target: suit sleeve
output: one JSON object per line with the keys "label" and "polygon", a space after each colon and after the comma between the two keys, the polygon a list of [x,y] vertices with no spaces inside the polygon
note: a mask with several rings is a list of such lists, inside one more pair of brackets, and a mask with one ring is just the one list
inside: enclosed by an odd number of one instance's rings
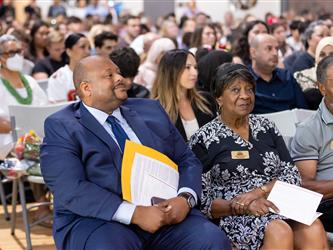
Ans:
{"label": "suit sleeve", "polygon": [[89,181],[85,174],[84,167],[81,160],[80,144],[68,132],[66,128],[65,122],[52,118],[48,118],[45,122],[45,136],[41,150],[41,167],[43,176],[46,183],[54,195],[55,199],[55,206],[60,206],[80,216],[89,217],[110,221],[123,200],[117,195]]}

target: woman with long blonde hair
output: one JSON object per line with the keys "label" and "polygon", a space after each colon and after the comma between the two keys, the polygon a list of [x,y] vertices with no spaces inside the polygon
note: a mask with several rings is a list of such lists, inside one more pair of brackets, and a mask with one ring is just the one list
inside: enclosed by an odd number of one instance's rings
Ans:
{"label": "woman with long blonde hair", "polygon": [[151,93],[151,97],[160,101],[160,102],[183,137],[185,141],[188,141],[191,136],[202,126],[211,120],[216,116],[216,104],[214,99],[207,92],[200,92],[196,89],[196,85],[198,76],[197,65],[195,57],[192,53],[185,50],[179,50],[177,49],[166,52],[162,58],[158,67],[156,76]]}

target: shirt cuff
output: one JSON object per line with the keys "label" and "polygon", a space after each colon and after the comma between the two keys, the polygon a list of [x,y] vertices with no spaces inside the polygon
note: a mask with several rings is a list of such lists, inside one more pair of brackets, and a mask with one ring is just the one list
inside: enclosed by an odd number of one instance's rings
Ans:
{"label": "shirt cuff", "polygon": [[178,196],[181,192],[182,193],[186,192],[191,194],[191,196],[192,194],[194,198],[197,206],[198,202],[198,201],[196,192],[190,188],[184,187],[180,188],[178,191]]}
{"label": "shirt cuff", "polygon": [[112,220],[119,222],[123,224],[129,225],[131,222],[132,217],[134,213],[134,211],[136,207],[135,205],[126,201],[123,201],[120,205],[117,210],[113,216]]}

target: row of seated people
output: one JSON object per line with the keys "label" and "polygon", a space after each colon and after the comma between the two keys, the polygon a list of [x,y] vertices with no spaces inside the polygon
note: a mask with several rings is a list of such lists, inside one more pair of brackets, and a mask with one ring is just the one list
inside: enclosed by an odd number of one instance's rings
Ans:
{"label": "row of seated people", "polygon": [[[188,136],[189,132],[189,131],[193,131],[192,134],[196,131],[199,126],[200,125],[201,128],[201,124],[196,124],[196,127],[193,128],[193,124],[187,124],[183,121],[189,121],[198,120],[195,122],[199,123],[199,120],[195,114],[199,113],[194,111],[197,110],[203,114],[209,115],[210,113],[210,118],[207,118],[207,120],[210,120],[214,118],[214,105],[208,106],[213,103],[211,102],[205,98],[206,97],[199,93],[197,93],[194,89],[196,82],[197,73],[196,68],[196,63],[195,59],[193,55],[187,52],[183,51],[171,51],[170,53],[166,53],[166,55],[162,58],[161,62],[160,71],[161,74],[158,74],[158,76],[163,74],[163,67],[169,69],[172,73],[171,69],[172,65],[176,66],[174,70],[173,68],[173,72],[177,69],[178,71],[178,78],[177,75],[174,79],[170,79],[169,86],[162,86],[163,83],[158,83],[158,86],[161,86],[161,89],[165,87],[165,93],[170,95],[170,99],[174,97],[172,91],[175,91],[177,82],[178,79],[182,79],[181,82],[181,86],[180,90],[177,94],[184,97],[184,93],[185,95],[185,99],[180,99],[179,103],[176,104],[179,106],[173,107],[168,110],[166,106],[168,102],[163,102],[163,98],[160,93],[158,88],[152,92],[156,94],[155,98],[160,100],[161,104],[165,108],[173,123],[178,119],[186,132],[183,135],[184,139],[187,140],[192,136]],[[219,95],[214,94],[218,101],[221,113],[221,114],[228,113],[225,110],[232,108],[238,108],[237,113],[239,111],[245,113],[247,113],[247,115],[251,112],[253,107],[250,105],[254,105],[254,99],[251,101],[246,101],[242,103],[238,106],[239,105],[236,105],[237,98],[235,99],[230,98],[231,96],[222,98],[221,96],[223,95],[224,91],[223,91],[218,94]],[[231,214],[236,214],[241,215],[241,209],[244,213],[244,211],[248,212],[248,210],[252,208],[248,208],[246,207],[250,204],[243,203],[244,200],[238,197],[233,200],[233,205],[227,206],[225,206],[226,208],[231,207],[232,210]],[[256,42],[260,44],[265,44],[268,40],[268,45],[266,45],[266,46],[275,48],[274,47],[274,45],[269,44],[275,41],[268,36],[259,36]],[[239,124],[234,128],[231,124],[227,123],[231,128],[231,130],[236,132],[236,134],[242,135],[242,132],[246,131],[239,128]],[[223,72],[222,76],[228,76],[228,74],[233,74],[237,72],[238,68],[236,67],[232,68],[231,66],[232,69],[228,71],[221,71]],[[246,84],[246,88],[245,88],[247,95],[252,92],[254,98],[254,88],[247,85]],[[85,90],[89,92],[90,93],[85,93],[89,96],[93,96],[101,94],[88,89]],[[269,192],[269,188],[271,188],[270,184],[261,188],[263,189],[262,194]],[[7,67],[11,64],[9,60],[9,64],[8,62],[6,62],[7,70],[15,72],[17,72],[17,69],[10,68],[13,66]],[[231,235],[227,235],[232,239],[234,244],[238,244],[236,239],[238,235]],[[113,79],[113,74],[107,75],[108,71],[104,74],[106,75],[100,76],[105,78],[106,79]],[[259,190],[257,188],[255,192],[256,194],[254,201],[260,198],[265,198],[263,197],[259,197],[263,195],[258,195],[258,193],[260,194]],[[121,83],[119,87],[120,90],[116,90],[119,88],[115,88],[113,91],[115,92],[120,91],[120,92],[125,90],[122,89],[127,89],[127,87],[121,86]],[[266,210],[263,207],[263,211],[259,212],[261,211],[259,209],[251,211],[256,214],[253,215],[257,215],[257,211],[261,214],[262,213],[264,214]],[[237,96],[237,91],[244,90],[244,89],[242,90],[243,87],[239,89],[235,88],[231,91]],[[260,237],[263,237],[265,227],[263,227],[258,229],[262,236]],[[192,99],[196,101],[196,105],[194,109],[192,106],[193,103],[191,103]],[[249,135],[244,135],[244,137],[245,141],[249,141]],[[274,239],[270,239],[267,244],[274,244]],[[253,45],[253,53],[254,53],[258,52],[256,50],[255,43]],[[245,127],[249,128],[251,119],[250,119],[245,126]],[[191,110],[192,107],[192,115],[191,112],[186,112],[182,113],[182,111]],[[211,208],[212,210],[214,206],[214,202],[211,202]],[[94,105],[96,104],[86,103],[88,107],[89,106]],[[289,181],[293,183],[298,183],[297,179],[293,181]],[[239,204],[244,204],[244,209],[239,207],[241,205]],[[291,173],[294,177],[295,179],[299,178],[297,176]],[[86,79],[82,79],[80,78],[83,84],[84,83]],[[260,241],[262,242],[256,243],[260,245],[260,244],[264,244],[265,242]],[[104,73],[99,71],[95,73],[98,74]],[[96,106],[97,110],[103,107]],[[175,113],[174,109],[178,109],[179,111]],[[200,133],[204,133],[203,131],[199,130],[197,133],[202,132]],[[240,242],[239,244],[240,248],[243,243],[241,242]],[[279,221],[278,226],[285,227],[280,225],[281,224]],[[104,86],[99,86],[102,91],[103,87]],[[219,79],[218,74],[215,79]],[[216,142],[215,138],[211,139]],[[274,62],[274,58],[272,58],[272,62]],[[86,60],[91,63],[93,61]],[[16,65],[16,63],[12,63],[12,65]],[[236,78],[232,78],[233,80],[234,83],[235,79]],[[80,93],[81,89],[79,89],[78,93]],[[248,97],[244,99],[252,99]],[[113,187],[109,187],[111,191]],[[79,72],[83,75],[84,72]],[[222,101],[223,99],[228,100],[226,101]],[[141,141],[142,143],[141,138],[137,138]],[[226,230],[227,232],[229,231],[224,228],[222,229]],[[177,63],[179,63],[179,66],[177,67]],[[107,94],[107,90],[105,90],[106,95]],[[269,182],[267,179],[265,183]],[[300,226],[295,226],[295,228],[299,227]],[[274,54],[274,48],[272,53]],[[181,67],[184,70],[180,70]],[[74,86],[77,88],[78,90],[78,86]],[[86,83],[87,87],[89,84]],[[234,105],[236,107],[233,107],[233,103]],[[6,71],[6,68],[3,70]],[[199,158],[201,157],[198,154]],[[204,164],[205,168],[207,167]],[[81,83],[80,81],[80,85],[81,87]],[[217,89],[216,87],[213,89]],[[224,86],[222,89],[224,90]],[[85,103],[83,99],[81,98],[83,101]],[[243,99],[245,98],[241,98],[239,99]],[[125,116],[125,120],[127,120],[126,118]],[[216,122],[216,118],[214,121]],[[166,150],[162,150],[162,152],[164,151]],[[280,156],[281,158],[284,156]],[[296,244],[300,244],[302,243],[298,243]],[[8,48],[12,49],[11,47]],[[168,74],[164,75],[167,76]],[[191,138],[195,138],[195,135],[194,137]],[[250,244],[251,246],[251,243],[247,243]],[[274,55],[271,56],[274,57]],[[291,169],[293,169],[292,166]],[[273,178],[272,181],[274,181]],[[260,235],[259,232],[258,235]],[[253,240],[253,238],[250,239]],[[264,40],[266,39],[267,41]],[[119,74],[119,69],[118,72]],[[95,91],[97,90],[96,88]],[[201,104],[200,102],[201,99]],[[237,130],[240,129],[239,131]],[[247,140],[245,139],[248,138]],[[268,207],[267,203],[266,204]],[[257,238],[256,241],[258,240]]]}
{"label": "row of seated people", "polygon": [[[269,212],[269,208],[278,211],[274,204],[267,200],[267,196],[276,180],[282,180],[289,183],[300,185],[300,175],[290,157],[282,138],[273,123],[266,119],[250,114],[254,106],[255,80],[244,65],[226,64],[218,68],[215,84],[215,96],[221,108],[220,115],[199,129],[191,138],[189,144],[193,151],[189,151],[186,145],[160,104],[152,100],[136,99],[127,100],[126,85],[123,84],[117,67],[105,57],[87,57],[78,64],[74,71],[74,81],[82,102],[76,103],[49,117],[45,123],[46,135],[41,152],[42,171],[46,182],[54,194],[55,208],[55,239],[58,248],[107,247],[140,249],[144,247],[153,248],[193,248],[193,242],[196,248],[230,249],[223,232],[238,249],[280,248],[287,249],[299,248],[328,249],[324,228],[318,219],[310,226],[293,222],[282,216]],[[136,206],[121,199],[119,173],[125,138],[138,142],[164,153],[178,164],[180,176],[178,196],[162,202],[156,206]],[[217,227],[199,219],[195,207],[201,199],[201,209],[208,217],[217,219],[221,231],[216,231]],[[204,166],[203,187],[201,192],[201,165],[193,155],[195,154]],[[233,158],[231,151],[248,152],[247,156]],[[191,56],[186,59],[189,66],[185,71],[189,73],[192,69]],[[104,202],[95,204],[95,197]],[[111,151],[113,158],[107,157]],[[67,164],[63,165],[63,158]]]}

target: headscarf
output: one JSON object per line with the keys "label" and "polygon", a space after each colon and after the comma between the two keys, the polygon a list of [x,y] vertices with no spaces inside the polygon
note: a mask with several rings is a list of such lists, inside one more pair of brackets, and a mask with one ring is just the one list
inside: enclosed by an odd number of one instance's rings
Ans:
{"label": "headscarf", "polygon": [[146,62],[156,66],[157,64],[156,59],[157,61],[158,56],[160,56],[162,52],[165,52],[176,48],[176,46],[172,40],[168,38],[160,38],[156,40],[155,40],[152,45],[147,54],[147,57]]}
{"label": "headscarf", "polygon": [[328,45],[332,46],[333,48],[333,36],[328,36],[330,37],[325,37],[320,40],[317,46],[315,56],[315,58],[316,66],[319,62],[319,57],[320,53],[324,48],[325,47]]}

